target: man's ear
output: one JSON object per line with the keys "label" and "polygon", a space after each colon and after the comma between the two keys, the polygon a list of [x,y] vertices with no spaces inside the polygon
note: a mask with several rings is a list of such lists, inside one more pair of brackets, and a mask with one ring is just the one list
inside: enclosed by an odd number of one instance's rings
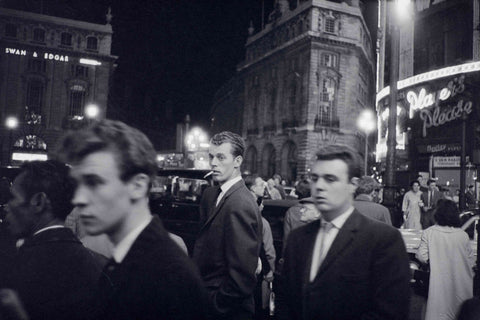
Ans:
{"label": "man's ear", "polygon": [[36,213],[38,212],[42,212],[46,208],[49,203],[49,201],[47,195],[43,192],[38,192],[33,195],[30,199],[30,204],[33,209]]}
{"label": "man's ear", "polygon": [[148,193],[149,188],[150,180],[149,176],[143,173],[139,173],[130,178],[129,183],[128,181],[129,185],[130,195],[131,199],[139,199],[145,197]]}
{"label": "man's ear", "polygon": [[354,177],[350,179],[350,183],[352,190],[351,188],[352,193],[355,193],[356,189],[357,191],[359,179],[358,177]]}
{"label": "man's ear", "polygon": [[234,166],[235,168],[239,168],[243,162],[243,157],[240,155],[239,155],[235,157],[234,161],[235,165]]}

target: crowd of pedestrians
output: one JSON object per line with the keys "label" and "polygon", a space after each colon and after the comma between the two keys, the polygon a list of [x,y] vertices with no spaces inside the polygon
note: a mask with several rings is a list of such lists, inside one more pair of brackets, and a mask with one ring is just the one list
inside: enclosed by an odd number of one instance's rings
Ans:
{"label": "crowd of pedestrians", "polygon": [[[214,185],[204,190],[200,205],[200,227],[191,259],[187,253],[182,239],[166,231],[159,217],[150,213],[149,193],[157,169],[155,150],[146,136],[138,130],[118,121],[101,120],[85,128],[65,135],[59,145],[56,160],[34,161],[23,165],[19,174],[2,195],[8,194],[7,216],[8,230],[0,223],[0,319],[266,319],[274,304],[276,319],[408,319],[410,298],[410,280],[409,259],[400,233],[393,225],[388,209],[377,203],[379,184],[372,178],[361,175],[361,158],[351,147],[331,144],[318,150],[309,176],[300,178],[294,186],[298,203],[287,211],[284,220],[284,252],[275,252],[270,224],[262,217],[263,199],[285,199],[289,197],[278,173],[266,180],[258,176],[241,177],[245,143],[239,135],[228,131],[215,134],[210,141],[209,154]],[[426,312],[427,319],[454,319],[458,314],[462,303],[473,296],[472,256],[465,233],[458,228],[458,212],[454,203],[441,197],[432,180],[424,193],[416,180],[402,202],[407,226],[422,228],[422,214],[430,214],[435,225],[425,230],[417,257],[431,266],[431,283]],[[475,313],[476,301],[471,299],[465,312]],[[452,277],[443,280],[446,269]],[[280,265],[275,264],[277,256],[282,256]],[[272,287],[275,295],[267,295]]]}

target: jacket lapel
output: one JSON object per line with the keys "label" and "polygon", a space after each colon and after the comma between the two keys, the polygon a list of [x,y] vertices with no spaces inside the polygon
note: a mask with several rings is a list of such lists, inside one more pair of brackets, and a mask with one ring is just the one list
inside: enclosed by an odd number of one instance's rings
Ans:
{"label": "jacket lapel", "polygon": [[306,253],[305,265],[303,269],[305,274],[303,275],[304,281],[303,283],[305,284],[310,282],[310,273],[312,262],[313,254],[313,250],[317,236],[320,226],[320,220],[316,220],[309,225],[306,234],[305,232],[305,237],[300,243],[306,244],[305,245],[304,249]]}
{"label": "jacket lapel", "polygon": [[359,222],[359,213],[358,213],[356,209],[346,221],[342,227],[339,231],[328,252],[324,260],[321,265],[316,277],[317,279],[326,271],[348,246],[355,238],[355,234],[358,228]]}
{"label": "jacket lapel", "polygon": [[234,192],[242,186],[244,186],[244,181],[240,180],[231,187],[222,198],[217,206],[215,206],[216,202],[216,199],[212,199],[212,205],[213,211],[209,216],[207,220],[200,230],[200,233],[205,229],[207,225],[209,225],[212,221],[218,214],[223,206],[227,198]]}

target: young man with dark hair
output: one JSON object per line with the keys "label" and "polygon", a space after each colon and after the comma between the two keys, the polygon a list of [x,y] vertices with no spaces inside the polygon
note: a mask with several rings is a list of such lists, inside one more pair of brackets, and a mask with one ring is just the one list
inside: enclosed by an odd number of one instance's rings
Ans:
{"label": "young man with dark hair", "polygon": [[72,202],[79,212],[80,218],[86,232],[91,235],[106,234],[114,246],[111,261],[103,271],[108,277],[108,281],[100,281],[98,300],[98,319],[203,319],[205,315],[206,295],[198,272],[186,255],[171,239],[157,216],[152,217],[148,203],[148,195],[152,180],[156,172],[156,154],[151,143],[143,133],[119,121],[103,120],[83,130],[69,134],[63,140],[61,147],[66,160],[72,165],[71,174],[77,185]]}
{"label": "young man with dark hair", "polygon": [[11,198],[8,204],[7,221],[12,234],[18,239],[19,248],[9,275],[10,283],[0,285],[0,287],[9,287],[17,291],[31,319],[83,319],[89,317],[88,301],[94,291],[101,273],[101,266],[93,256],[64,224],[65,218],[72,209],[71,202],[74,186],[69,176],[69,168],[64,164],[52,160],[28,162],[23,165],[11,188]]}
{"label": "young man with dark hair", "polygon": [[392,225],[391,217],[390,212],[386,207],[378,203],[374,202],[373,196],[375,192],[379,185],[374,178],[367,176],[362,176],[358,181],[358,185],[354,202],[354,206],[359,212],[368,217],[385,223],[391,225]]}
{"label": "young man with dark hair", "polygon": [[257,265],[262,237],[262,224],[257,203],[242,179],[240,169],[243,160],[244,144],[243,139],[237,134],[230,132],[223,132],[213,136],[210,142],[209,154],[213,180],[217,182],[219,186],[206,189],[201,200],[200,208],[203,225],[196,240],[193,257],[199,268],[207,289],[212,307],[212,319],[253,319],[254,311],[253,291],[257,282],[255,272]]}
{"label": "young man with dark hair", "polygon": [[321,212],[321,219],[292,231],[288,239],[285,251],[283,268],[278,284],[276,294],[277,319],[324,319],[341,320],[364,319],[406,319],[408,314],[410,290],[409,284],[410,278],[408,259],[404,243],[398,230],[386,224],[375,221],[364,216],[353,208],[353,199],[361,169],[359,155],[348,146],[330,145],[319,150],[311,171],[311,192],[318,210]]}

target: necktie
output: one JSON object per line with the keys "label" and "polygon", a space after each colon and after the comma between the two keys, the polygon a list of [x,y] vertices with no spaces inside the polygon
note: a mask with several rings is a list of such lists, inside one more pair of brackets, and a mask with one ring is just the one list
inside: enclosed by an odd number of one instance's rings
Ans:
{"label": "necktie", "polygon": [[323,261],[327,254],[328,250],[325,244],[326,240],[326,236],[327,236],[329,232],[334,226],[331,222],[328,222],[322,219],[320,229],[318,237],[318,247],[316,242],[315,249],[312,259],[312,266],[310,272],[310,281],[314,280]]}
{"label": "necktie", "polygon": [[432,199],[433,192],[431,191],[429,191],[428,206],[429,207],[431,207]]}
{"label": "necktie", "polygon": [[222,190],[219,186],[218,189],[216,191],[216,195],[217,195],[216,199],[216,203],[215,207],[218,206],[219,203],[221,199],[220,195],[222,194]]}

